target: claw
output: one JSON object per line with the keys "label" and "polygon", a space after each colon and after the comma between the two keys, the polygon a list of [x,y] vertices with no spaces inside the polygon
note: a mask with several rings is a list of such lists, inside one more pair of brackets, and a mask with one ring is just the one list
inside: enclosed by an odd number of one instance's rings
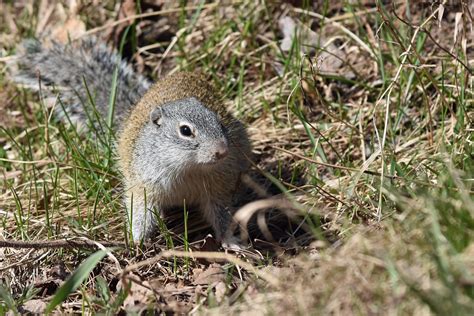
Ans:
{"label": "claw", "polygon": [[241,244],[241,242],[240,238],[233,236],[232,236],[223,240],[221,244],[222,246],[225,250],[240,251],[245,249],[246,247]]}

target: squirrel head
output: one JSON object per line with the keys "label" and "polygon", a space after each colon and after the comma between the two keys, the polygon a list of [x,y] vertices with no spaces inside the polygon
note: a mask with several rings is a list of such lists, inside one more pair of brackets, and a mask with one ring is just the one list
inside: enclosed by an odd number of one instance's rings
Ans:
{"label": "squirrel head", "polygon": [[190,73],[177,73],[156,83],[133,109],[122,131],[119,140],[119,152],[122,170],[126,177],[148,182],[157,182],[175,178],[188,171],[194,170],[211,171],[213,167],[219,169],[233,159],[231,146],[234,142],[230,134],[235,128],[235,121],[228,113],[220,101],[216,92],[201,75]]}
{"label": "squirrel head", "polygon": [[222,124],[219,117],[216,113],[205,106],[194,97],[169,102],[157,107],[150,112],[149,120],[143,129],[135,145],[135,159],[132,167],[136,175],[146,182],[156,182],[171,178],[177,178],[188,171],[201,169],[205,171],[224,163],[229,152],[229,142],[226,129]]}
{"label": "squirrel head", "polygon": [[210,165],[218,163],[226,157],[228,153],[228,140],[225,127],[222,124],[218,115],[205,106],[194,97],[190,97],[168,103],[158,107],[151,112],[148,127],[145,127],[143,135],[140,138],[146,141],[150,139],[155,139],[154,143],[157,144],[159,139],[159,148],[167,154],[160,153],[156,151],[162,161],[165,159],[171,159],[170,163],[175,162],[186,165],[189,168]]}

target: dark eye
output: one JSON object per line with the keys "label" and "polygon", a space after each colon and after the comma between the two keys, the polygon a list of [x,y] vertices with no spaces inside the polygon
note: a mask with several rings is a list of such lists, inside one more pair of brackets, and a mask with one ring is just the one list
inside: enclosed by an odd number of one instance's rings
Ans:
{"label": "dark eye", "polygon": [[181,135],[187,137],[189,137],[193,136],[193,133],[191,128],[187,125],[184,125],[180,126],[179,130]]}

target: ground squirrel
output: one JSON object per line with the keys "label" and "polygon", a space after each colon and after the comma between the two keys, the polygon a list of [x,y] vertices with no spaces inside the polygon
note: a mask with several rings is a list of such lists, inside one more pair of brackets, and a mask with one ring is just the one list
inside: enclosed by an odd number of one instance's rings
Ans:
{"label": "ground squirrel", "polygon": [[[214,229],[217,239],[227,244],[234,244],[234,238],[226,232],[231,219],[231,214],[228,209],[239,187],[240,175],[249,168],[250,146],[245,127],[226,110],[216,92],[200,74],[182,72],[171,75],[151,85],[148,80],[133,71],[131,67],[121,60],[118,54],[96,39],[92,38],[65,45],[55,44],[45,49],[38,41],[30,40],[24,43],[19,53],[18,69],[14,77],[16,81],[38,89],[38,73],[43,85],[52,85],[59,87],[66,112],[73,122],[83,122],[85,117],[82,103],[87,102],[86,86],[95,98],[95,103],[99,112],[105,116],[108,111],[114,69],[119,66],[115,118],[118,135],[117,151],[124,184],[125,200],[131,232],[135,241],[152,236],[156,225],[156,213],[160,214],[167,209],[185,206],[199,209]],[[59,106],[59,116],[64,116]]]}

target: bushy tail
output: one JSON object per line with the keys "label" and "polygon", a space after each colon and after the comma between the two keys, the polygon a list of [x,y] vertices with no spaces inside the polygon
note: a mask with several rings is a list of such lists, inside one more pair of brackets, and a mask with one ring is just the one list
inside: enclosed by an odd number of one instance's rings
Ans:
{"label": "bushy tail", "polygon": [[[84,123],[87,118],[84,105],[91,105],[87,90],[88,90],[99,114],[105,119],[109,110],[110,97],[113,90],[114,71],[118,65],[117,88],[114,114],[114,122],[115,126],[119,125],[130,109],[149,88],[150,82],[144,77],[134,72],[130,65],[123,61],[117,53],[95,38],[90,38],[65,45],[54,43],[49,47],[44,47],[38,40],[26,40],[19,48],[16,70],[12,76],[17,83],[23,84],[32,89],[39,90],[40,85],[46,91],[53,87],[55,91],[59,91],[60,99],[72,123]],[[58,116],[64,120],[64,113],[60,105],[56,106]]]}

